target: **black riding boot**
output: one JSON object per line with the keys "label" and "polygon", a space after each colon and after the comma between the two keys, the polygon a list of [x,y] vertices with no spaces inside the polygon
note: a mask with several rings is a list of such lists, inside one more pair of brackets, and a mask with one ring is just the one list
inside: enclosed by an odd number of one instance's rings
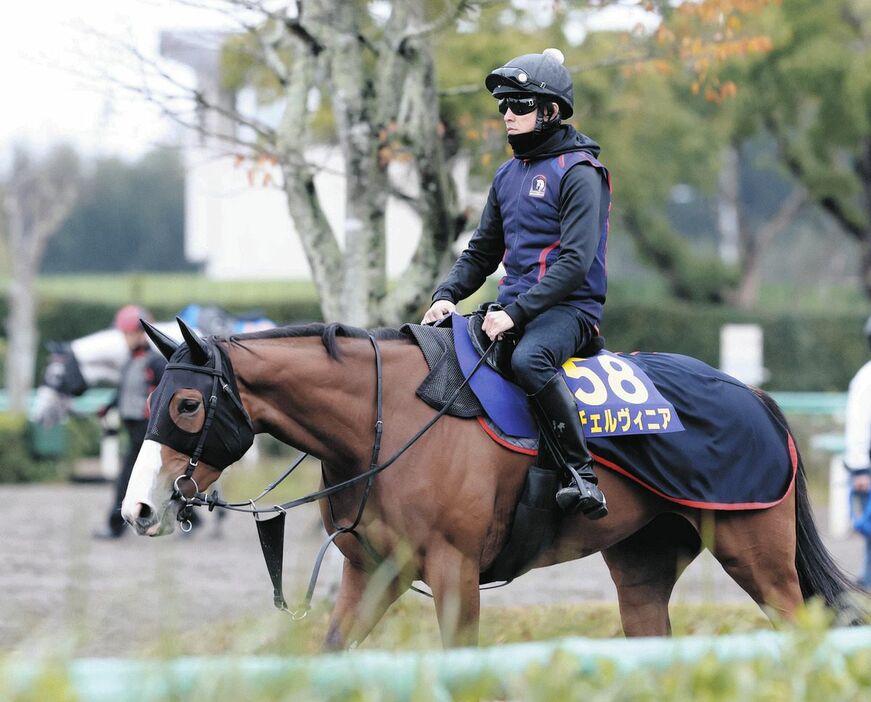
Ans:
{"label": "black riding boot", "polygon": [[598,481],[592,469],[593,459],[588,452],[574,397],[561,375],[557,372],[543,388],[530,397],[534,411],[541,427],[553,440],[553,453],[561,457],[562,467],[568,471],[571,477],[570,484],[557,492],[556,499],[559,506],[564,512],[571,513],[581,511],[587,518],[594,520],[606,516],[607,510],[605,497],[597,485]]}

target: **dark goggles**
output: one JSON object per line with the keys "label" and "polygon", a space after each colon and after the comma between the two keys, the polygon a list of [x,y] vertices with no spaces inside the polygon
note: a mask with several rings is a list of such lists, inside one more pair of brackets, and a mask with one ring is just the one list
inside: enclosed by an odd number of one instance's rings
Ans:
{"label": "dark goggles", "polygon": [[537,108],[538,102],[536,97],[509,97],[501,98],[498,102],[498,108],[500,113],[504,115],[510,109],[514,115],[519,116],[525,115],[531,113]]}

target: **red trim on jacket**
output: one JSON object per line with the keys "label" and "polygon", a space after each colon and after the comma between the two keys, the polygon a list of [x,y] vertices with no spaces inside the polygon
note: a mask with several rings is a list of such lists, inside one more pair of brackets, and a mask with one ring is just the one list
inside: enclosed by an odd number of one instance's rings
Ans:
{"label": "red trim on jacket", "polygon": [[560,245],[560,239],[557,239],[556,241],[547,247],[541,250],[539,257],[539,268],[538,279],[540,282],[546,271],[546,261],[548,254]]}

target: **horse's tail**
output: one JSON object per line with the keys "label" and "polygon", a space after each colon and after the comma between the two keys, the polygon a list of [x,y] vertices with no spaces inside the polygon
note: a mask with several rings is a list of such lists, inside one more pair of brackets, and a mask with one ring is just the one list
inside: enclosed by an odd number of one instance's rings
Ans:
{"label": "horse's tail", "polygon": [[[795,450],[798,463],[795,482],[796,526],[796,553],[795,564],[799,579],[802,595],[805,600],[815,596],[819,597],[830,607],[852,620],[856,618],[855,603],[851,603],[848,594],[861,592],[847,575],[842,571],[824,545],[815,524],[807,489],[806,474],[800,454],[796,445]],[[762,390],[753,389],[778,422],[792,435],[785,417],[776,402]]]}

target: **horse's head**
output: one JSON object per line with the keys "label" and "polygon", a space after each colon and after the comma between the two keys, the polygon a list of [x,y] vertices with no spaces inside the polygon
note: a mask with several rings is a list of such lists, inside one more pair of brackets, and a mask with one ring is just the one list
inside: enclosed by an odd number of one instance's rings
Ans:
{"label": "horse's head", "polygon": [[62,420],[67,414],[73,398],[80,395],[87,389],[88,385],[82,373],[77,357],[68,343],[56,342],[48,342],[46,346],[50,354],[43,378],[43,384],[38,388],[31,416],[33,420],[44,425],[52,425]]}
{"label": "horse's head", "polygon": [[180,344],[147,323],[143,324],[151,340],[169,361],[159,385],[149,399],[150,418],[145,440],[135,462],[122,509],[124,519],[143,535],[156,536],[172,532],[185,500],[197,492],[205,491],[220,475],[222,470],[242,457],[253,441],[254,434],[251,422],[240,401],[232,368],[221,348],[211,339],[202,339],[181,320],[177,320],[185,342]]}
{"label": "horse's head", "polygon": [[65,418],[74,399],[90,387],[118,384],[122,367],[131,356],[122,333],[116,329],[107,329],[77,339],[71,342],[47,342],[46,346],[49,352],[49,358],[43,377],[43,382],[38,389],[31,415],[32,420],[45,425],[51,425]]}

